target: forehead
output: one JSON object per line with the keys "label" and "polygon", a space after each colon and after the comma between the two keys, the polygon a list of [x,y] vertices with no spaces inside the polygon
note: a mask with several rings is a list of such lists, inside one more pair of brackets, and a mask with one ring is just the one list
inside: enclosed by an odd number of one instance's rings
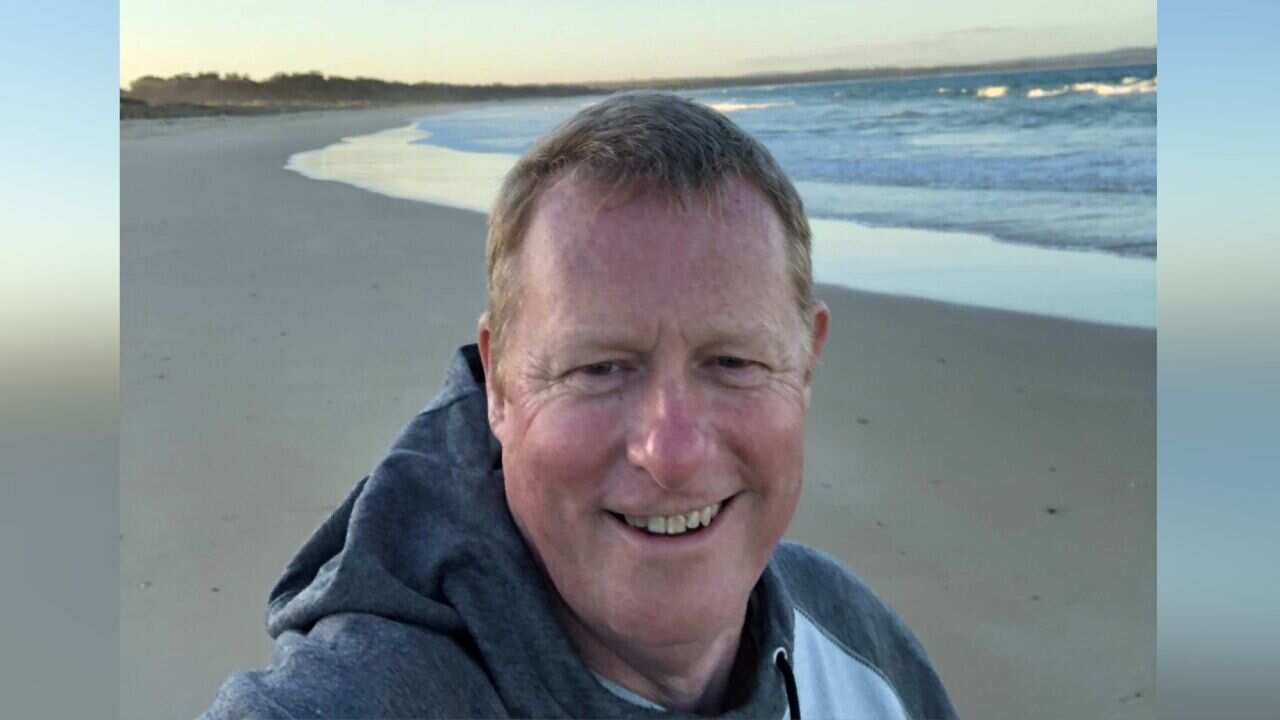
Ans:
{"label": "forehead", "polygon": [[518,334],[531,352],[583,345],[650,345],[669,333],[699,345],[742,340],[757,346],[789,347],[792,333],[799,323],[787,271],[784,231],[775,211],[758,191],[744,183],[727,184],[719,200],[693,199],[682,205],[668,197],[651,193],[615,199],[589,186],[566,180],[549,188],[534,210],[519,260]]}
{"label": "forehead", "polygon": [[682,203],[668,195],[656,193],[612,194],[576,180],[566,179],[554,184],[537,199],[521,254],[527,283],[535,287],[601,284],[601,288],[581,287],[582,291],[656,290],[663,293],[689,294],[715,286],[724,294],[767,291],[787,285],[785,235],[777,214],[760,192],[743,181],[730,181],[712,198],[697,194]]}

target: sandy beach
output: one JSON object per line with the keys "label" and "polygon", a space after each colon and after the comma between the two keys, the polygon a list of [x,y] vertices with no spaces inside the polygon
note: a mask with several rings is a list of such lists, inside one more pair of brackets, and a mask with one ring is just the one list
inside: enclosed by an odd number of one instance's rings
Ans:
{"label": "sandy beach", "polygon": [[[266,665],[271,647],[263,626],[267,593],[296,549],[380,457],[400,428],[431,398],[456,347],[472,341],[484,298],[484,216],[313,180],[283,169],[290,155],[347,137],[404,125],[429,107],[254,117],[127,121],[121,129],[121,717],[144,719],[194,716],[206,707],[229,672]],[[831,337],[817,381],[809,428],[805,494],[788,536],[840,557],[906,618],[930,653],[963,718],[1151,718],[1154,714],[1155,580],[1155,332],[821,287],[834,318]]]}

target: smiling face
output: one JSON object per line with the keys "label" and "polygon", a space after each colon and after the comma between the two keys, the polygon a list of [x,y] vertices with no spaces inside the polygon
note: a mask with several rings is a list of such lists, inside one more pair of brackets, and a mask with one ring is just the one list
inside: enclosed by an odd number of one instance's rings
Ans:
{"label": "smiling face", "polygon": [[[734,181],[716,206],[694,201],[686,211],[664,197],[643,194],[617,205],[604,204],[598,192],[564,179],[541,194],[518,256],[518,307],[503,339],[500,377],[489,378],[489,421],[502,446],[506,496],[516,524],[577,623],[601,641],[658,648],[738,635],[749,595],[792,517],[801,487],[804,418],[809,398],[809,378],[826,333],[826,308],[815,307],[811,331],[806,329],[788,282],[782,226],[768,202],[751,187]],[[674,536],[649,533],[658,520],[680,514],[700,527]],[[482,322],[480,347],[487,374],[493,367],[488,330]],[[720,503],[718,514],[702,527],[702,509]]]}

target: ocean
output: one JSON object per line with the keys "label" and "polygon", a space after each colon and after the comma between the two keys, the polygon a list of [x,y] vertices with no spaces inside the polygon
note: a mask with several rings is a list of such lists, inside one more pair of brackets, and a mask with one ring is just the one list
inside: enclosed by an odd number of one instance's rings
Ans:
{"label": "ocean", "polygon": [[[768,147],[798,187],[815,230],[814,265],[817,280],[855,288],[1123,325],[1155,326],[1157,71],[1155,65],[1066,70],[920,76],[910,78],[711,88],[679,93],[725,113]],[[542,134],[601,96],[483,104],[428,115],[413,125],[293,156],[287,166],[311,177],[348,182],[376,192],[487,211],[504,171]]]}

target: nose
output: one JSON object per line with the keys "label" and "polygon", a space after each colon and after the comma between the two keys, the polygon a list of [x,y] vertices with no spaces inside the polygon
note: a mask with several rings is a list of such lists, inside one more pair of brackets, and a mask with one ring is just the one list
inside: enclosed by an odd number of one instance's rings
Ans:
{"label": "nose", "polygon": [[679,490],[695,479],[703,467],[710,448],[710,443],[701,394],[685,377],[654,378],[645,390],[635,424],[628,440],[627,457],[634,466],[644,469],[658,485],[669,491]]}

